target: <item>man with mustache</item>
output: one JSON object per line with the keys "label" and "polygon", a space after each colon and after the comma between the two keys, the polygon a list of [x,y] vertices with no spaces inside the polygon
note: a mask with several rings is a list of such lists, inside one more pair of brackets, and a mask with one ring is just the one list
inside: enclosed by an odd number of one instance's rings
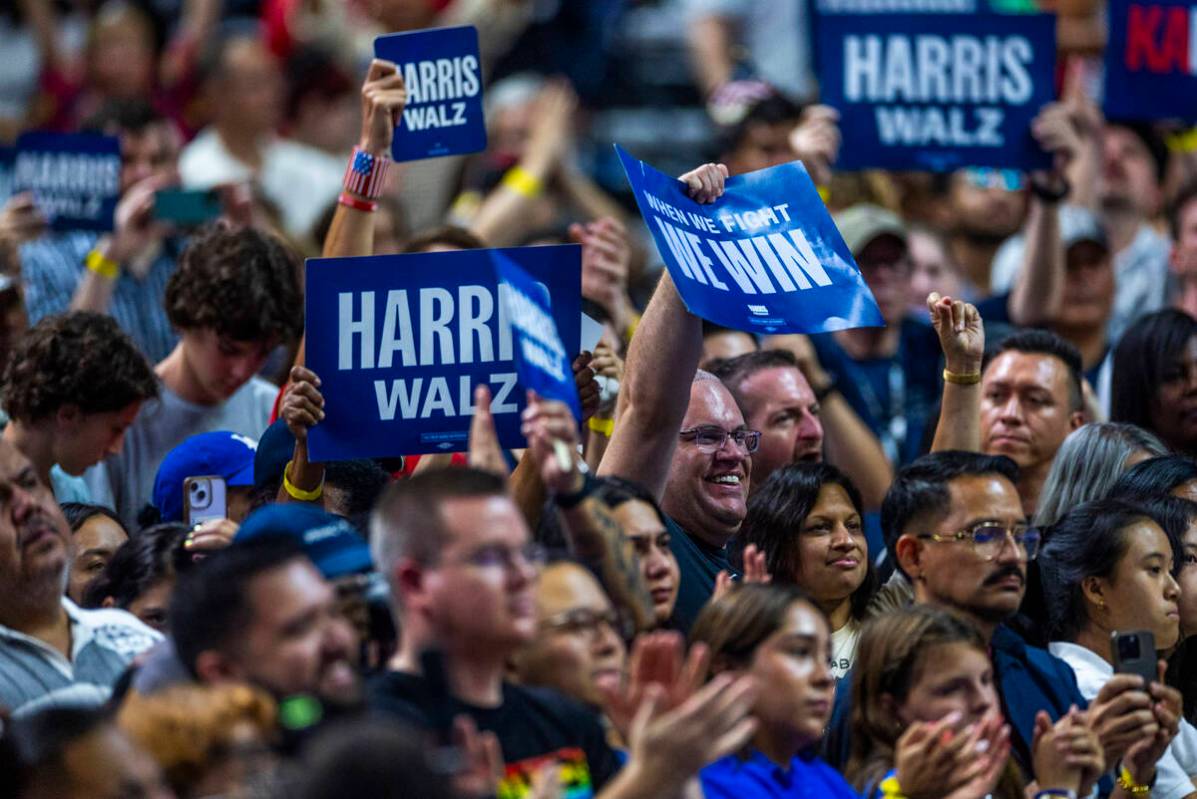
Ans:
{"label": "man with mustache", "polygon": [[32,462],[15,447],[0,438],[0,706],[18,717],[54,706],[98,706],[108,699],[112,688],[130,662],[162,637],[123,610],[82,610],[64,596],[69,566],[73,557],[73,539],[49,486],[41,481]]}
{"label": "man with mustache", "polygon": [[[1010,458],[949,450],[923,456],[899,472],[882,506],[882,530],[898,568],[914,585],[914,601],[953,609],[974,623],[990,645],[994,675],[1006,719],[1010,725],[1014,756],[1029,774],[1036,713],[1044,709],[1055,722],[1073,707],[1087,707],[1070,666],[1045,650],[1029,645],[1005,623],[1017,613],[1025,592],[1028,563],[1039,554],[1040,533],[1027,527],[1018,491],[1019,469]],[[1156,734],[1150,715],[1136,716],[1137,711],[1150,710],[1152,699],[1133,678],[1108,684],[1088,709],[1088,719],[1101,739],[1107,763],[1117,763],[1129,745],[1124,729],[1140,725],[1143,736]],[[837,713],[850,706],[850,697],[837,695]]]}

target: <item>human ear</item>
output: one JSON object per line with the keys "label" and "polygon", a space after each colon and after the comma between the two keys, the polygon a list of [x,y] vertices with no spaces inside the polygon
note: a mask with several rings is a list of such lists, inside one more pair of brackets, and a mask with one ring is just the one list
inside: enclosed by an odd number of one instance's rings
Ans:
{"label": "human ear", "polygon": [[920,578],[922,574],[922,558],[923,550],[918,537],[904,533],[896,542],[894,556],[902,571],[908,575],[912,581]]}
{"label": "human ear", "polygon": [[1102,578],[1094,576],[1090,576],[1083,579],[1081,583],[1082,593],[1086,602],[1103,611],[1106,607],[1106,596],[1107,590],[1106,581]]}

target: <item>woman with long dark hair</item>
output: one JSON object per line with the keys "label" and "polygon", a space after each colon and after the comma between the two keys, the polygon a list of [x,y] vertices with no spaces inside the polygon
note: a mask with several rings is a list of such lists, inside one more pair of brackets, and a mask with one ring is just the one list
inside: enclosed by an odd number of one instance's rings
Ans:
{"label": "woman with long dark hair", "polygon": [[1114,352],[1110,415],[1110,421],[1132,423],[1156,433],[1172,450],[1197,455],[1197,321],[1181,310],[1167,309],[1143,316],[1127,329]]}
{"label": "woman with long dark hair", "polygon": [[749,500],[747,516],[737,539],[742,546],[753,545],[764,555],[767,570],[775,583],[797,585],[826,615],[831,626],[832,675],[841,679],[852,668],[861,621],[876,584],[863,524],[863,507],[860,494],[850,479],[832,465],[802,463],[779,468]]}

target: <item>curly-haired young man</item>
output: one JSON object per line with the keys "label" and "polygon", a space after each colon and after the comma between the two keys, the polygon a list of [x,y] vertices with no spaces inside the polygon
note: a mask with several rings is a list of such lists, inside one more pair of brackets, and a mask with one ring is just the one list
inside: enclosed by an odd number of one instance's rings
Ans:
{"label": "curly-haired young man", "polygon": [[10,418],[2,437],[29,458],[43,484],[53,487],[59,501],[86,501],[88,496],[81,480],[70,480],[108,455],[120,453],[127,428],[131,425],[143,402],[158,395],[158,386],[150,364],[112,317],[88,311],[45,317],[20,340],[5,371],[2,384],[3,406]]}
{"label": "curly-haired young man", "polygon": [[304,329],[298,259],[286,245],[271,235],[251,228],[235,229],[215,224],[192,237],[164,294],[166,313],[181,339],[172,352],[154,368],[161,382],[161,401],[145,406],[128,432],[124,451],[105,460],[104,468],[89,473],[89,484],[97,501],[108,499],[127,524],[134,524],[139,511],[151,500],[157,467],[168,452],[191,435],[220,429],[256,439],[265,431],[278,387],[256,376],[274,347],[296,339]]}

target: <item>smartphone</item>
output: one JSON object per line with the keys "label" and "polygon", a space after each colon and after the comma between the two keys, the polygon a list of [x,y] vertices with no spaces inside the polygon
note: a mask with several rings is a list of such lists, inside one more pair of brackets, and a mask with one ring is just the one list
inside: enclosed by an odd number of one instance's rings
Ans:
{"label": "smartphone", "polygon": [[1145,679],[1145,686],[1158,679],[1158,657],[1152,632],[1144,630],[1123,632],[1114,632],[1111,636],[1111,648],[1115,673],[1137,674]]}
{"label": "smartphone", "polygon": [[197,226],[216,219],[222,214],[222,205],[216,189],[201,190],[171,188],[160,190],[154,194],[154,218],[181,226]]}
{"label": "smartphone", "polygon": [[223,519],[227,517],[227,489],[224,477],[210,475],[187,477],[184,481],[184,519],[188,526],[215,519]]}

